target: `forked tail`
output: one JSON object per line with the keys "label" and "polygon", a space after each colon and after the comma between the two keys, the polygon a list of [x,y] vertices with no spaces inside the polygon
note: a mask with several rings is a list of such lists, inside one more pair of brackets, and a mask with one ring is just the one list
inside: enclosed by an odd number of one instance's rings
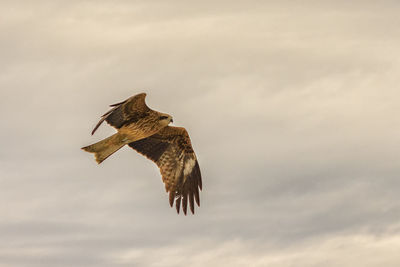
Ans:
{"label": "forked tail", "polygon": [[126,144],[121,137],[119,133],[117,133],[113,135],[94,144],[84,147],[82,147],[82,149],[90,153],[94,153],[95,158],[97,163],[99,164]]}

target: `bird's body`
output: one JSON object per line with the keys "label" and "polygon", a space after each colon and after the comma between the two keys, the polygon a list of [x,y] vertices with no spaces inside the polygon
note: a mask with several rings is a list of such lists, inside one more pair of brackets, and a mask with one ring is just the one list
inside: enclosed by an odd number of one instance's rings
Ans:
{"label": "bird's body", "polygon": [[145,103],[146,94],[142,93],[134,96],[122,102],[112,105],[112,109],[103,115],[101,119],[92,132],[93,134],[104,120],[117,129],[117,133],[107,138],[96,143],[82,148],[83,150],[95,154],[96,160],[99,164],[126,144],[156,163],[160,170],[165,187],[169,193],[170,205],[172,206],[175,200],[177,211],[179,213],[181,202],[183,211],[186,215],[188,201],[193,214],[194,212],[194,200],[199,206],[199,191],[202,187],[200,169],[187,132],[184,128],[168,126],[172,119],[170,115],[152,110]]}
{"label": "bird's body", "polygon": [[98,163],[100,163],[123,146],[130,143],[150,136],[156,133],[168,125],[172,118],[171,116],[166,114],[155,111],[148,108],[144,101],[147,94],[143,93],[134,96],[122,102],[111,105],[112,109],[103,115],[101,119],[92,132],[94,134],[98,127],[105,121],[117,128],[117,133],[101,141],[89,146],[83,148],[84,150],[95,154],[95,158]]}

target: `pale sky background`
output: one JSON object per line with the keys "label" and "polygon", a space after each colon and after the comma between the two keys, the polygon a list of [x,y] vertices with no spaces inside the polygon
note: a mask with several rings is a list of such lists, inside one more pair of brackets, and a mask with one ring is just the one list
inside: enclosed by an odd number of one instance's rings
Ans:
{"label": "pale sky background", "polygon": [[[327,267],[333,266],[400,267],[400,74],[400,1],[152,1],[26,1],[2,0],[0,22],[0,266],[66,266],[143,266],[166,267],[180,266]],[[174,115],[174,125],[187,127],[198,157],[203,176],[202,204],[194,216],[177,215],[170,206],[156,165],[127,146],[100,165],[79,148],[104,138],[115,131],[104,124],[93,137],[90,132],[108,106],[141,92],[147,92],[147,103],[151,108]]]}

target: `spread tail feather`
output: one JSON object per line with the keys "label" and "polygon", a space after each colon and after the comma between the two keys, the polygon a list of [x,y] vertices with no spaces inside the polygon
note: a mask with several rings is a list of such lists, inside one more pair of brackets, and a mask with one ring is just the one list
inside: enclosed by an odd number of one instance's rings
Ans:
{"label": "spread tail feather", "polygon": [[123,140],[123,139],[119,133],[117,133],[96,143],[85,147],[82,147],[83,150],[88,152],[90,153],[94,153],[95,158],[97,163],[99,164],[126,144]]}

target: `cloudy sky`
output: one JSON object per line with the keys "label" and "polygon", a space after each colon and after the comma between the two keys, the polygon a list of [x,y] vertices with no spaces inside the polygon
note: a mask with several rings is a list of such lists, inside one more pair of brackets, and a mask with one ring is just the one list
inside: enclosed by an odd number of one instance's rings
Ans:
{"label": "cloudy sky", "polygon": [[[181,1],[12,1],[2,0],[1,4],[0,29],[0,266],[105,266],[234,266],[274,267],[305,266],[344,266],[389,267],[400,266],[400,104],[400,32],[399,1]],[[204,176],[201,203],[194,216],[177,215],[169,206],[159,172],[154,164],[127,147],[122,149],[100,165],[79,148],[109,136],[114,130],[106,124],[92,137],[90,132],[108,106],[141,92],[147,92],[147,103],[151,108],[174,115],[174,125],[187,127]]]}

